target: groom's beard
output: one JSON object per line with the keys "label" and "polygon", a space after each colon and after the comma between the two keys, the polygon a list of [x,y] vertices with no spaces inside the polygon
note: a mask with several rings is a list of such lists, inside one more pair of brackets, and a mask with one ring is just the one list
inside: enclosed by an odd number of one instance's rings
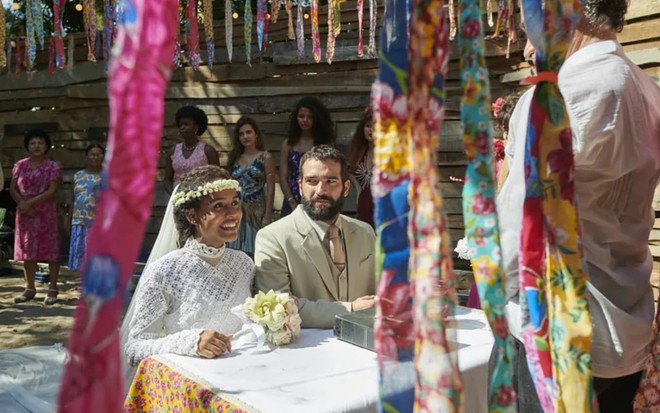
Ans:
{"label": "groom's beard", "polygon": [[[342,211],[344,203],[344,198],[340,195],[338,199],[333,199],[328,196],[317,196],[309,200],[303,197],[302,202],[303,209],[312,220],[331,221]],[[331,205],[325,206],[313,206],[314,202],[322,199],[329,201]]]}

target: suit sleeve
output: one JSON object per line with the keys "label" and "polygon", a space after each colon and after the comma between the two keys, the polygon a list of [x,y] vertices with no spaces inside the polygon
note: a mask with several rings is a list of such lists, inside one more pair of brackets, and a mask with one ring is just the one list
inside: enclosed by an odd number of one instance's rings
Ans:
{"label": "suit sleeve", "polygon": [[[290,276],[287,257],[284,248],[268,228],[258,231],[255,243],[255,286],[258,291],[268,292],[270,290],[294,294],[291,291]],[[344,314],[350,311],[350,303],[331,302],[323,300],[311,300],[298,296],[299,313],[302,320],[302,328],[334,328],[335,315]]]}

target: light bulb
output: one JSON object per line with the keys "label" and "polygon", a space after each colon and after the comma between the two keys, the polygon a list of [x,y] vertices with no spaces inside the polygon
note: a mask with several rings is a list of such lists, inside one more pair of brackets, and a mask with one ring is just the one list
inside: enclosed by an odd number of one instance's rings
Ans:
{"label": "light bulb", "polygon": [[232,18],[234,19],[238,19],[239,16],[237,12],[235,12],[232,14]]}
{"label": "light bulb", "polygon": [[77,4],[75,7],[76,10],[79,11],[79,12],[83,10],[83,8],[82,4]]}
{"label": "light bulb", "polygon": [[12,9],[14,10],[18,10],[20,7],[19,3],[18,2],[14,2],[12,5]]}
{"label": "light bulb", "polygon": [[268,12],[265,16],[266,21],[267,20],[270,20],[271,18],[271,16]]}
{"label": "light bulb", "polygon": [[305,13],[303,17],[305,18],[303,19],[309,19],[309,14],[307,13]]}

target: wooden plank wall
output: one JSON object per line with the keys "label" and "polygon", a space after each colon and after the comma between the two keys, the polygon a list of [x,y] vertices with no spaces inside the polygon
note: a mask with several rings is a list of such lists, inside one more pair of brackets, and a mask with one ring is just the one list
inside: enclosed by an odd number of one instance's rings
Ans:
{"label": "wooden plank wall", "polygon": [[[295,44],[287,39],[286,13],[281,13],[279,21],[269,27],[269,47],[262,60],[257,55],[256,35],[253,35],[251,67],[245,64],[242,21],[234,20],[234,43],[233,64],[228,62],[225,46],[223,21],[215,21],[216,56],[212,70],[203,65],[197,72],[187,66],[174,71],[165,99],[166,116],[158,179],[162,180],[165,155],[179,139],[173,119],[176,109],[187,104],[197,105],[209,115],[209,129],[202,138],[217,149],[222,163],[226,163],[234,124],[242,114],[256,118],[265,133],[267,147],[279,164],[279,145],[286,136],[287,120],[291,109],[302,96],[313,95],[318,97],[329,107],[336,126],[339,147],[346,148],[363,109],[369,102],[370,89],[378,70],[378,60],[372,57],[357,58],[357,17],[355,0],[342,3],[343,31],[338,38],[335,57],[332,64],[312,62],[310,40],[306,42],[307,58],[296,61]],[[58,131],[53,133],[54,145],[51,156],[63,165],[65,180],[58,198],[64,214],[71,200],[71,181],[73,174],[83,166],[85,146],[93,142],[104,142],[109,118],[104,64],[85,62],[87,54],[83,34],[73,34],[66,41],[68,61],[67,69],[51,74],[45,72],[47,53],[39,53],[37,59],[39,72],[17,76],[12,73],[0,73],[0,133],[4,133],[0,155],[5,174],[9,176],[13,163],[25,156],[20,126],[51,122],[57,123]],[[449,181],[448,176],[463,176],[464,161],[458,114],[460,95],[458,63],[454,56],[449,66],[447,119],[443,128],[443,141],[440,148],[441,168],[444,176],[443,189],[449,211],[453,239],[462,238],[461,185]],[[520,61],[522,43],[513,46],[510,59],[506,59],[506,39],[488,40],[487,50],[488,62],[491,69],[493,93],[496,97],[509,91],[509,86],[500,84],[498,77],[508,72]],[[147,231],[144,250],[148,251],[156,235],[167,199],[159,182],[152,218]],[[323,53],[327,30],[324,26],[327,10],[321,7],[320,16]],[[366,47],[370,22],[365,17],[363,32]],[[347,204],[347,212],[352,213],[355,207],[354,196]],[[281,206],[281,194],[278,189],[275,206]],[[202,40],[202,61],[207,59]],[[456,52],[456,45],[454,41],[451,46]],[[309,32],[309,20],[305,29]]]}

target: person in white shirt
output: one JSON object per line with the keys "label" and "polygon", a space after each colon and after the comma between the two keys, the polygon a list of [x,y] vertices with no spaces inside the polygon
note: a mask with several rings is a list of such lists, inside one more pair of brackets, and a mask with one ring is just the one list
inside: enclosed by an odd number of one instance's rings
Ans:
{"label": "person in white shirt", "polygon": [[[565,99],[573,133],[573,148],[575,156],[575,183],[585,256],[587,262],[589,307],[593,323],[592,362],[595,390],[597,394],[601,412],[632,413],[632,403],[651,344],[654,307],[651,285],[652,258],[648,245],[648,237],[654,221],[652,206],[654,191],[660,177],[660,88],[639,68],[627,58],[615,35],[622,29],[627,8],[627,0],[585,0],[583,13],[569,49],[569,56],[559,72],[559,88]],[[512,119],[509,155],[513,156],[509,177],[498,198],[503,260],[507,274],[507,297],[512,300],[508,306],[512,335],[519,337],[519,311],[516,302],[518,286],[518,256],[524,195],[524,146],[531,95],[530,91],[521,99]]]}

